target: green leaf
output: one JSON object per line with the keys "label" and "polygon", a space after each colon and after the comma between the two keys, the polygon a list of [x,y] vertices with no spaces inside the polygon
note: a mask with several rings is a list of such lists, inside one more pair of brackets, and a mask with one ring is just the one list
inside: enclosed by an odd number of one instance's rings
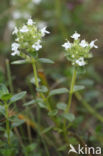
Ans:
{"label": "green leaf", "polygon": [[56,116],[58,112],[59,111],[55,109],[55,110],[52,111],[47,114],[50,116]]}
{"label": "green leaf", "polygon": [[59,103],[58,103],[56,107],[61,110],[65,110],[67,106],[65,103],[61,102]]}
{"label": "green leaf", "polygon": [[34,100],[32,100],[24,104],[24,106],[28,106],[33,104],[37,101]]}
{"label": "green leaf", "polygon": [[38,61],[40,61],[42,63],[48,63],[53,64],[55,62],[50,59],[46,58],[39,58]]}
{"label": "green leaf", "polygon": [[47,128],[42,131],[41,134],[44,134],[49,132],[53,127],[54,126],[51,126]]}
{"label": "green leaf", "polygon": [[63,117],[69,121],[72,122],[76,119],[75,118],[74,114],[70,113],[65,113],[67,114],[62,114],[62,118]]}
{"label": "green leaf", "polygon": [[41,86],[41,88],[39,88],[35,89],[39,92],[46,93],[44,92],[48,92],[48,88],[45,86]]}
{"label": "green leaf", "polygon": [[26,91],[22,91],[24,92],[21,92],[17,94],[16,94],[10,99],[10,103],[13,103],[21,99],[26,95]]}
{"label": "green leaf", "polygon": [[9,92],[7,88],[4,84],[0,84],[0,98],[3,98],[1,97],[7,94],[9,94]]}
{"label": "green leaf", "polygon": [[74,92],[75,92],[85,89],[85,86],[79,85],[75,85],[73,91]]}
{"label": "green leaf", "polygon": [[83,79],[85,80],[80,80],[79,83],[80,85],[89,86],[90,87],[94,85],[94,81],[90,79]]}
{"label": "green leaf", "polygon": [[55,89],[50,91],[49,96],[51,96],[59,94],[68,93],[68,89],[64,88],[58,88],[60,89]]}
{"label": "green leaf", "polygon": [[19,60],[11,62],[11,64],[20,64],[31,63],[29,61],[23,60]]}

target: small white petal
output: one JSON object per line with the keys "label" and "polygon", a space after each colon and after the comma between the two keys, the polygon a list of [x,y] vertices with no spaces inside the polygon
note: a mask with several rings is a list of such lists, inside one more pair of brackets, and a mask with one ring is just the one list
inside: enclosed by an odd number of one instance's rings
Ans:
{"label": "small white petal", "polygon": [[19,55],[20,55],[20,51],[18,50],[15,51],[11,53],[12,56]]}
{"label": "small white petal", "polygon": [[66,50],[72,47],[72,45],[69,41],[65,43],[61,46],[65,48],[65,50]]}
{"label": "small white petal", "polygon": [[86,65],[86,62],[85,62],[83,57],[79,58],[77,61],[76,59],[76,64],[80,65],[78,66],[82,66]]}
{"label": "small white petal", "polygon": [[12,46],[12,51],[14,51],[18,50],[18,49],[20,45],[18,43],[14,42],[13,44],[12,42],[11,48]]}
{"label": "small white petal", "polygon": [[75,40],[78,40],[79,36],[80,38],[80,33],[79,35],[76,31],[71,37],[72,38]]}
{"label": "small white petal", "polygon": [[26,25],[24,25],[20,30],[20,32],[28,32],[29,31]]}
{"label": "small white petal", "polygon": [[90,46],[91,48],[95,47],[93,48],[98,48],[97,44],[96,46],[95,43],[97,40],[97,39],[93,41],[91,41]]}
{"label": "small white petal", "polygon": [[88,43],[84,40],[83,39],[79,45],[84,48],[87,47],[88,47]]}
{"label": "small white petal", "polygon": [[28,19],[27,24],[29,25],[33,25],[34,23],[32,19]]}
{"label": "small white petal", "polygon": [[40,45],[41,41],[42,40],[39,40],[33,44],[32,47],[33,48],[37,51],[42,48],[42,45]]}
{"label": "small white petal", "polygon": [[11,33],[13,34],[17,34],[18,32],[18,31],[17,27],[15,27],[13,32]]}
{"label": "small white petal", "polygon": [[45,29],[48,27],[45,27],[41,29],[41,33],[43,38],[45,35],[46,34],[50,34],[50,32]]}

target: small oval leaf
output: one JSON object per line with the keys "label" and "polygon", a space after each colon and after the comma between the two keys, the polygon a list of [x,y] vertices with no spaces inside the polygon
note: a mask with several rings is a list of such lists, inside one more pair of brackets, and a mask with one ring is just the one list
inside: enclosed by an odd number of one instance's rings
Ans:
{"label": "small oval leaf", "polygon": [[38,61],[42,63],[48,63],[53,64],[55,62],[51,60],[52,59],[44,58],[39,58]]}
{"label": "small oval leaf", "polygon": [[16,94],[13,96],[12,97],[10,100],[10,103],[13,103],[21,99],[26,95],[26,91],[22,91],[24,92],[21,92],[17,94]]}
{"label": "small oval leaf", "polygon": [[58,88],[60,89],[55,89],[50,91],[49,96],[57,95],[60,94],[68,93],[69,92],[67,88]]}

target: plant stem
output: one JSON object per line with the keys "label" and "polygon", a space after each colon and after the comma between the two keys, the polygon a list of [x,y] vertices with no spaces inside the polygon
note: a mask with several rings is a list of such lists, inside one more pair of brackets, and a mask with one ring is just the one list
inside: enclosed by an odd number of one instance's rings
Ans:
{"label": "plant stem", "polygon": [[32,63],[34,75],[36,88],[39,88],[38,78],[37,73],[35,60],[33,59],[32,58]]}
{"label": "plant stem", "polygon": [[[36,67],[36,63],[34,58],[32,58],[32,64],[34,76],[36,88],[39,88],[38,76]],[[38,123],[38,130],[40,126],[40,108],[37,104],[37,109]]]}
{"label": "plant stem", "polygon": [[[73,91],[76,79],[76,74],[77,72],[75,66],[74,68],[72,78],[70,89],[69,96],[68,104],[66,108],[65,113],[69,112],[70,110],[71,105],[72,101]],[[64,128],[63,126],[64,130],[64,137],[66,142],[68,143],[67,132],[68,134],[66,124],[66,120],[64,120]]]}
{"label": "plant stem", "polygon": [[77,71],[76,73],[76,68],[74,67],[72,79],[70,90],[69,94],[69,98],[67,107],[65,112],[69,112],[71,105],[72,101],[73,91],[76,79],[76,75]]}
{"label": "plant stem", "polygon": [[13,85],[12,82],[11,72],[10,68],[10,64],[8,59],[6,59],[6,64],[7,74],[9,85],[9,87],[12,94],[14,91]]}
{"label": "plant stem", "polygon": [[[34,58],[32,59],[32,63],[34,75],[36,88],[39,88],[38,77],[37,73],[36,64]],[[42,98],[44,101],[44,103],[45,101],[48,107],[48,110],[51,111],[51,108],[49,104],[48,99],[42,94],[44,93],[39,93]]]}
{"label": "plant stem", "polygon": [[10,144],[10,133],[9,120],[8,107],[7,103],[5,101],[5,106],[6,118],[6,129],[8,140],[8,144]]}

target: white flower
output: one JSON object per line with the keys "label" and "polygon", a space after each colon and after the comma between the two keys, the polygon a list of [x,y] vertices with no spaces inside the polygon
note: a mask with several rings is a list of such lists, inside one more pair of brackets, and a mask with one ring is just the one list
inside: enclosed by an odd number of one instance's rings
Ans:
{"label": "white flower", "polygon": [[42,45],[40,45],[41,41],[42,40],[39,40],[33,44],[32,47],[33,48],[37,51],[42,48]]}
{"label": "white flower", "polygon": [[45,29],[48,27],[45,27],[41,29],[41,33],[43,38],[45,35],[45,34],[49,34],[50,32]]}
{"label": "white flower", "polygon": [[13,44],[12,42],[11,48],[12,46],[12,51],[18,50],[18,49],[20,45],[18,43],[14,42]]}
{"label": "white flower", "polygon": [[20,32],[28,32],[29,31],[26,25],[24,25],[20,30]]}
{"label": "white flower", "polygon": [[88,43],[84,40],[83,39],[79,45],[84,48],[88,46]]}
{"label": "white flower", "polygon": [[28,19],[27,24],[29,25],[33,25],[33,23],[34,23],[32,19]]}
{"label": "white flower", "polygon": [[18,50],[15,51],[10,54],[13,56],[21,54],[20,53],[20,51]]}
{"label": "white flower", "polygon": [[76,64],[80,65],[78,66],[83,66],[87,63],[85,62],[83,57],[79,58],[77,61],[76,59]]}
{"label": "white flower", "polygon": [[76,32],[70,37],[76,40],[78,40],[78,39],[80,36],[81,35]]}
{"label": "white flower", "polygon": [[17,34],[18,32],[18,31],[17,27],[15,27],[13,32],[11,33],[13,34]]}
{"label": "white flower", "polygon": [[42,1],[40,0],[33,0],[32,1],[34,4],[38,4]]}
{"label": "white flower", "polygon": [[20,53],[20,51],[18,49],[20,45],[18,43],[14,42],[15,43],[12,43],[11,47],[13,48],[11,48],[13,52],[12,53],[11,55],[15,56],[13,55],[19,55]]}
{"label": "white flower", "polygon": [[70,49],[72,45],[69,41],[65,43],[61,46],[65,48],[66,51],[69,47]]}
{"label": "white flower", "polygon": [[98,48],[97,44],[96,46],[95,43],[97,40],[97,39],[93,41],[91,41],[90,46],[91,48],[95,47],[93,48]]}

